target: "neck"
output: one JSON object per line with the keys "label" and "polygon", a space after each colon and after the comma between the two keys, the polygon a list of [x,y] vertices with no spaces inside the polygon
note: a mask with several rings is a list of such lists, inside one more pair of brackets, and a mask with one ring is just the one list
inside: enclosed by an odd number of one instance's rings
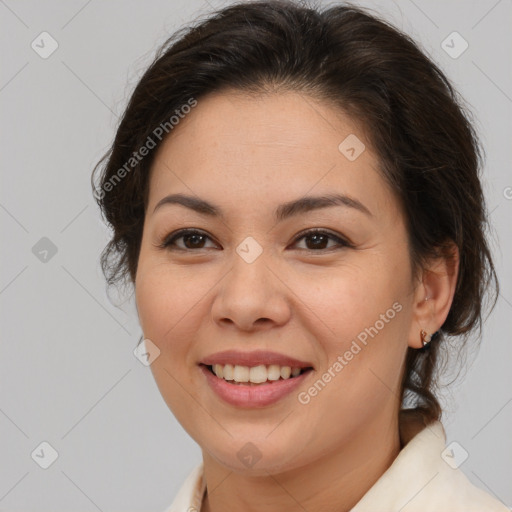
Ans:
{"label": "neck", "polygon": [[[204,473],[207,490],[201,512],[233,512],[241,510],[249,512],[295,512],[299,508],[312,512],[335,510],[339,512],[349,512],[388,468],[397,456],[401,447],[399,434],[398,413],[391,420],[388,416],[386,423],[380,419],[358,430],[352,438],[307,465],[284,472],[255,477],[236,473],[223,466],[203,451]],[[381,428],[385,424],[390,428]]]}

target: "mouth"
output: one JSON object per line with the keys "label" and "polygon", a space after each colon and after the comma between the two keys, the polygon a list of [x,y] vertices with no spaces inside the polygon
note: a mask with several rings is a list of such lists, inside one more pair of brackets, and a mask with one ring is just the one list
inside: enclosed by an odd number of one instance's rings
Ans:
{"label": "mouth", "polygon": [[216,377],[231,384],[250,387],[255,386],[270,385],[277,382],[295,379],[306,373],[312,371],[314,367],[295,367],[275,365],[261,365],[250,367],[246,366],[226,364],[227,365],[216,364],[212,365],[200,364]]}

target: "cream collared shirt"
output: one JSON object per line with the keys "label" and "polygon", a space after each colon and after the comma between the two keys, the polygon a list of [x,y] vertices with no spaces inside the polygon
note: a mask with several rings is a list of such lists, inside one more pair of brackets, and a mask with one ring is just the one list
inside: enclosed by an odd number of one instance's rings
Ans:
{"label": "cream collared shirt", "polygon": [[[390,466],[349,512],[510,512],[509,508],[500,501],[481,489],[473,485],[457,465],[451,451],[445,451],[446,435],[441,422],[437,421],[425,426],[417,421],[409,421],[406,430],[402,416],[400,420],[402,448],[399,454]],[[180,489],[171,506],[164,512],[200,512],[206,489],[206,485],[203,475],[203,466],[201,462],[189,475]]]}

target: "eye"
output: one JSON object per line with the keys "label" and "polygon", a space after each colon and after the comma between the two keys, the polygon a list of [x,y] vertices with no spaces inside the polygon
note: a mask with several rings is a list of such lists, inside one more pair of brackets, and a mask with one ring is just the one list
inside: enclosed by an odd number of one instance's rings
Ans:
{"label": "eye", "polygon": [[[306,247],[303,250],[314,252],[336,248],[353,247],[351,243],[341,237],[327,231],[316,229],[302,232],[294,239],[293,246],[303,239],[308,240],[312,243],[306,243]],[[167,248],[170,250],[184,250],[205,249],[205,241],[211,238],[205,233],[195,229],[183,229],[169,235],[164,240],[158,247],[163,248]],[[336,242],[334,247],[327,247],[329,240]],[[175,242],[182,239],[183,243],[181,246]]]}
{"label": "eye", "polygon": [[[157,246],[161,248],[168,248],[171,250],[181,250],[204,249],[204,243],[205,239],[209,239],[211,237],[200,231],[192,229],[183,229],[166,237],[161,245]],[[183,238],[184,246],[185,247],[176,245],[176,241]]]}
{"label": "eye", "polygon": [[[311,231],[302,232],[294,239],[294,244],[303,239],[312,241],[309,245],[306,241],[306,246],[310,245],[304,249],[312,252],[316,252],[327,249],[350,247],[354,246],[346,240],[329,232],[321,230],[309,230]],[[335,241],[337,245],[328,248],[325,246],[329,239]]]}

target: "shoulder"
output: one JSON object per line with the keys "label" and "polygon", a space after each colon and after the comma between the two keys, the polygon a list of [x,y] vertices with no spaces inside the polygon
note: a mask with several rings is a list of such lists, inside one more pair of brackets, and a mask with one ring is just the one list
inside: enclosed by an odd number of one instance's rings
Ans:
{"label": "shoulder", "polygon": [[205,482],[203,476],[203,463],[201,462],[192,470],[184,481],[170,507],[161,512],[173,512],[200,511],[204,492],[206,488]]}
{"label": "shoulder", "polygon": [[433,422],[427,425],[418,425],[416,433],[410,423],[407,427],[410,439],[406,439],[406,443],[396,459],[388,469],[350,512],[368,512],[377,510],[386,511],[398,510],[405,512],[510,512],[508,508],[500,501],[473,484],[453,461],[453,454],[446,446],[446,435],[441,422]]}

